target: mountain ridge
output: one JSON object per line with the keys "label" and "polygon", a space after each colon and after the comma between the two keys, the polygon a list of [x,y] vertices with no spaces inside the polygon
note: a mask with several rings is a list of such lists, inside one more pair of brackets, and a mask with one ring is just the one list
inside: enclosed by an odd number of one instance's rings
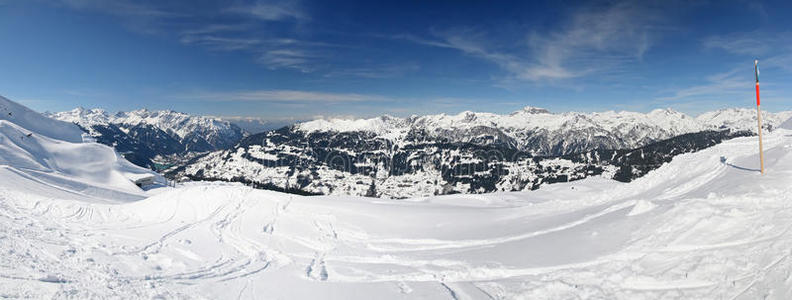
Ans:
{"label": "mountain ridge", "polygon": [[[520,110],[507,114],[499,114],[464,111],[455,115],[441,114],[419,116],[415,115],[403,118],[386,115],[365,119],[320,119],[295,124],[295,129],[307,135],[316,132],[348,132],[365,131],[398,144],[418,133],[434,138],[444,138],[456,142],[476,142],[475,137],[484,133],[501,139],[511,139],[505,143],[514,143],[519,150],[538,155],[561,155],[592,150],[597,148],[618,149],[636,148],[657,141],[688,133],[710,130],[730,129],[756,132],[756,111],[745,108],[722,109],[706,113],[694,118],[672,109],[656,109],[646,113],[623,111],[611,111],[587,113],[569,112],[557,114],[542,108],[528,106]],[[771,130],[792,116],[792,111],[773,113],[764,111],[763,117],[766,128]]]}
{"label": "mountain ridge", "polygon": [[80,107],[68,111],[45,114],[51,118],[76,124],[96,141],[114,147],[128,159],[137,165],[155,169],[162,164],[168,165],[180,161],[184,157],[199,153],[229,148],[249,134],[232,123],[215,118],[203,116],[196,116],[171,110],[156,110],[140,109],[127,112],[117,112],[112,114],[103,109],[87,109]]}

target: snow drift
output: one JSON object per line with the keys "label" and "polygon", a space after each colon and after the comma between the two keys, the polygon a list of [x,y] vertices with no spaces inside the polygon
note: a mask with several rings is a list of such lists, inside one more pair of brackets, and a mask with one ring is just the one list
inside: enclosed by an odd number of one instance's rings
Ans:
{"label": "snow drift", "polygon": [[[564,299],[587,298],[632,299],[787,299],[792,297],[792,241],[790,231],[792,220],[792,131],[778,130],[766,135],[766,175],[757,173],[756,137],[738,138],[699,152],[677,156],[672,162],[629,184],[597,178],[546,186],[537,191],[419,198],[398,201],[337,196],[305,197],[251,189],[240,185],[199,183],[163,189],[155,195],[135,202],[119,201],[114,194],[88,189],[64,196],[70,185],[42,181],[17,172],[0,171],[0,287],[0,295],[11,297],[224,298],[333,298]],[[44,166],[70,177],[67,161],[75,159],[57,154],[59,140],[40,140],[40,151],[10,143],[2,156],[22,151],[37,154],[0,162],[5,170]],[[100,182],[106,189],[127,193],[130,187],[123,181]],[[96,177],[75,172],[73,181],[97,187]],[[15,133],[23,128],[7,123],[3,132]],[[74,146],[73,152],[92,151],[89,147]],[[112,173],[117,167],[108,160],[106,168]]]}
{"label": "snow drift", "polygon": [[[82,195],[95,199],[112,198],[113,202],[121,200],[138,200],[144,198],[146,194],[132,182],[142,177],[154,177],[156,182],[163,184],[167,181],[155,172],[134,165],[128,162],[110,147],[95,143],[81,143],[82,131],[73,124],[50,119],[6,99],[0,97],[1,104],[11,112],[6,120],[0,120],[0,172],[15,175],[40,184],[54,187],[63,192],[67,192],[78,198]],[[6,184],[20,179],[13,177],[6,180]]]}

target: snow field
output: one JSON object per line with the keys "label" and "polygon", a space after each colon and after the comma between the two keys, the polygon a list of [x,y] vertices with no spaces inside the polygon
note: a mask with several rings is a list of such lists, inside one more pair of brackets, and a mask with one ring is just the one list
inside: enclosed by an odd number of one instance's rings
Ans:
{"label": "snow field", "polygon": [[[577,182],[551,185],[532,192],[440,196],[398,201],[335,196],[305,197],[258,190],[231,184],[192,183],[134,202],[97,203],[92,197],[63,199],[47,189],[64,189],[21,179],[13,186],[3,186],[4,239],[11,239],[1,250],[17,253],[2,258],[0,289],[4,295],[41,297],[75,295],[86,296],[222,298],[292,297],[353,298],[578,298],[654,299],[659,298],[788,298],[791,294],[790,229],[792,218],[789,180],[792,175],[792,131],[778,131],[767,136],[767,175],[750,170],[756,164],[755,137],[736,139],[697,153],[680,155],[673,162],[632,183],[624,184],[593,178]],[[14,173],[1,173],[5,179]]]}

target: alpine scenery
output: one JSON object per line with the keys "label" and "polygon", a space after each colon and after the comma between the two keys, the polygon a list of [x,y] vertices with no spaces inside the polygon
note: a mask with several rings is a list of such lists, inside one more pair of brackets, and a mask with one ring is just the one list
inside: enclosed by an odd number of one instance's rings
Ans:
{"label": "alpine scenery", "polygon": [[166,1],[100,0],[0,0],[0,259],[0,299],[792,299],[792,75],[792,1],[321,1],[299,0]]}

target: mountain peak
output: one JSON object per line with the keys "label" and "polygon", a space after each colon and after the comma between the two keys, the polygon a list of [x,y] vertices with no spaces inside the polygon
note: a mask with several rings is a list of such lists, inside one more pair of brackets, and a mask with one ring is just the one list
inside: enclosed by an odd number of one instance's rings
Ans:
{"label": "mountain peak", "polygon": [[653,110],[648,114],[653,115],[666,115],[664,116],[673,115],[677,115],[684,114],[671,108],[659,108]]}
{"label": "mountain peak", "polygon": [[463,111],[456,116],[462,120],[460,121],[467,122],[471,122],[477,119],[477,115],[475,112],[469,111]]}
{"label": "mountain peak", "polygon": [[519,111],[515,112],[516,113],[539,114],[550,114],[550,111],[546,109],[537,107],[530,106],[526,106]]}

